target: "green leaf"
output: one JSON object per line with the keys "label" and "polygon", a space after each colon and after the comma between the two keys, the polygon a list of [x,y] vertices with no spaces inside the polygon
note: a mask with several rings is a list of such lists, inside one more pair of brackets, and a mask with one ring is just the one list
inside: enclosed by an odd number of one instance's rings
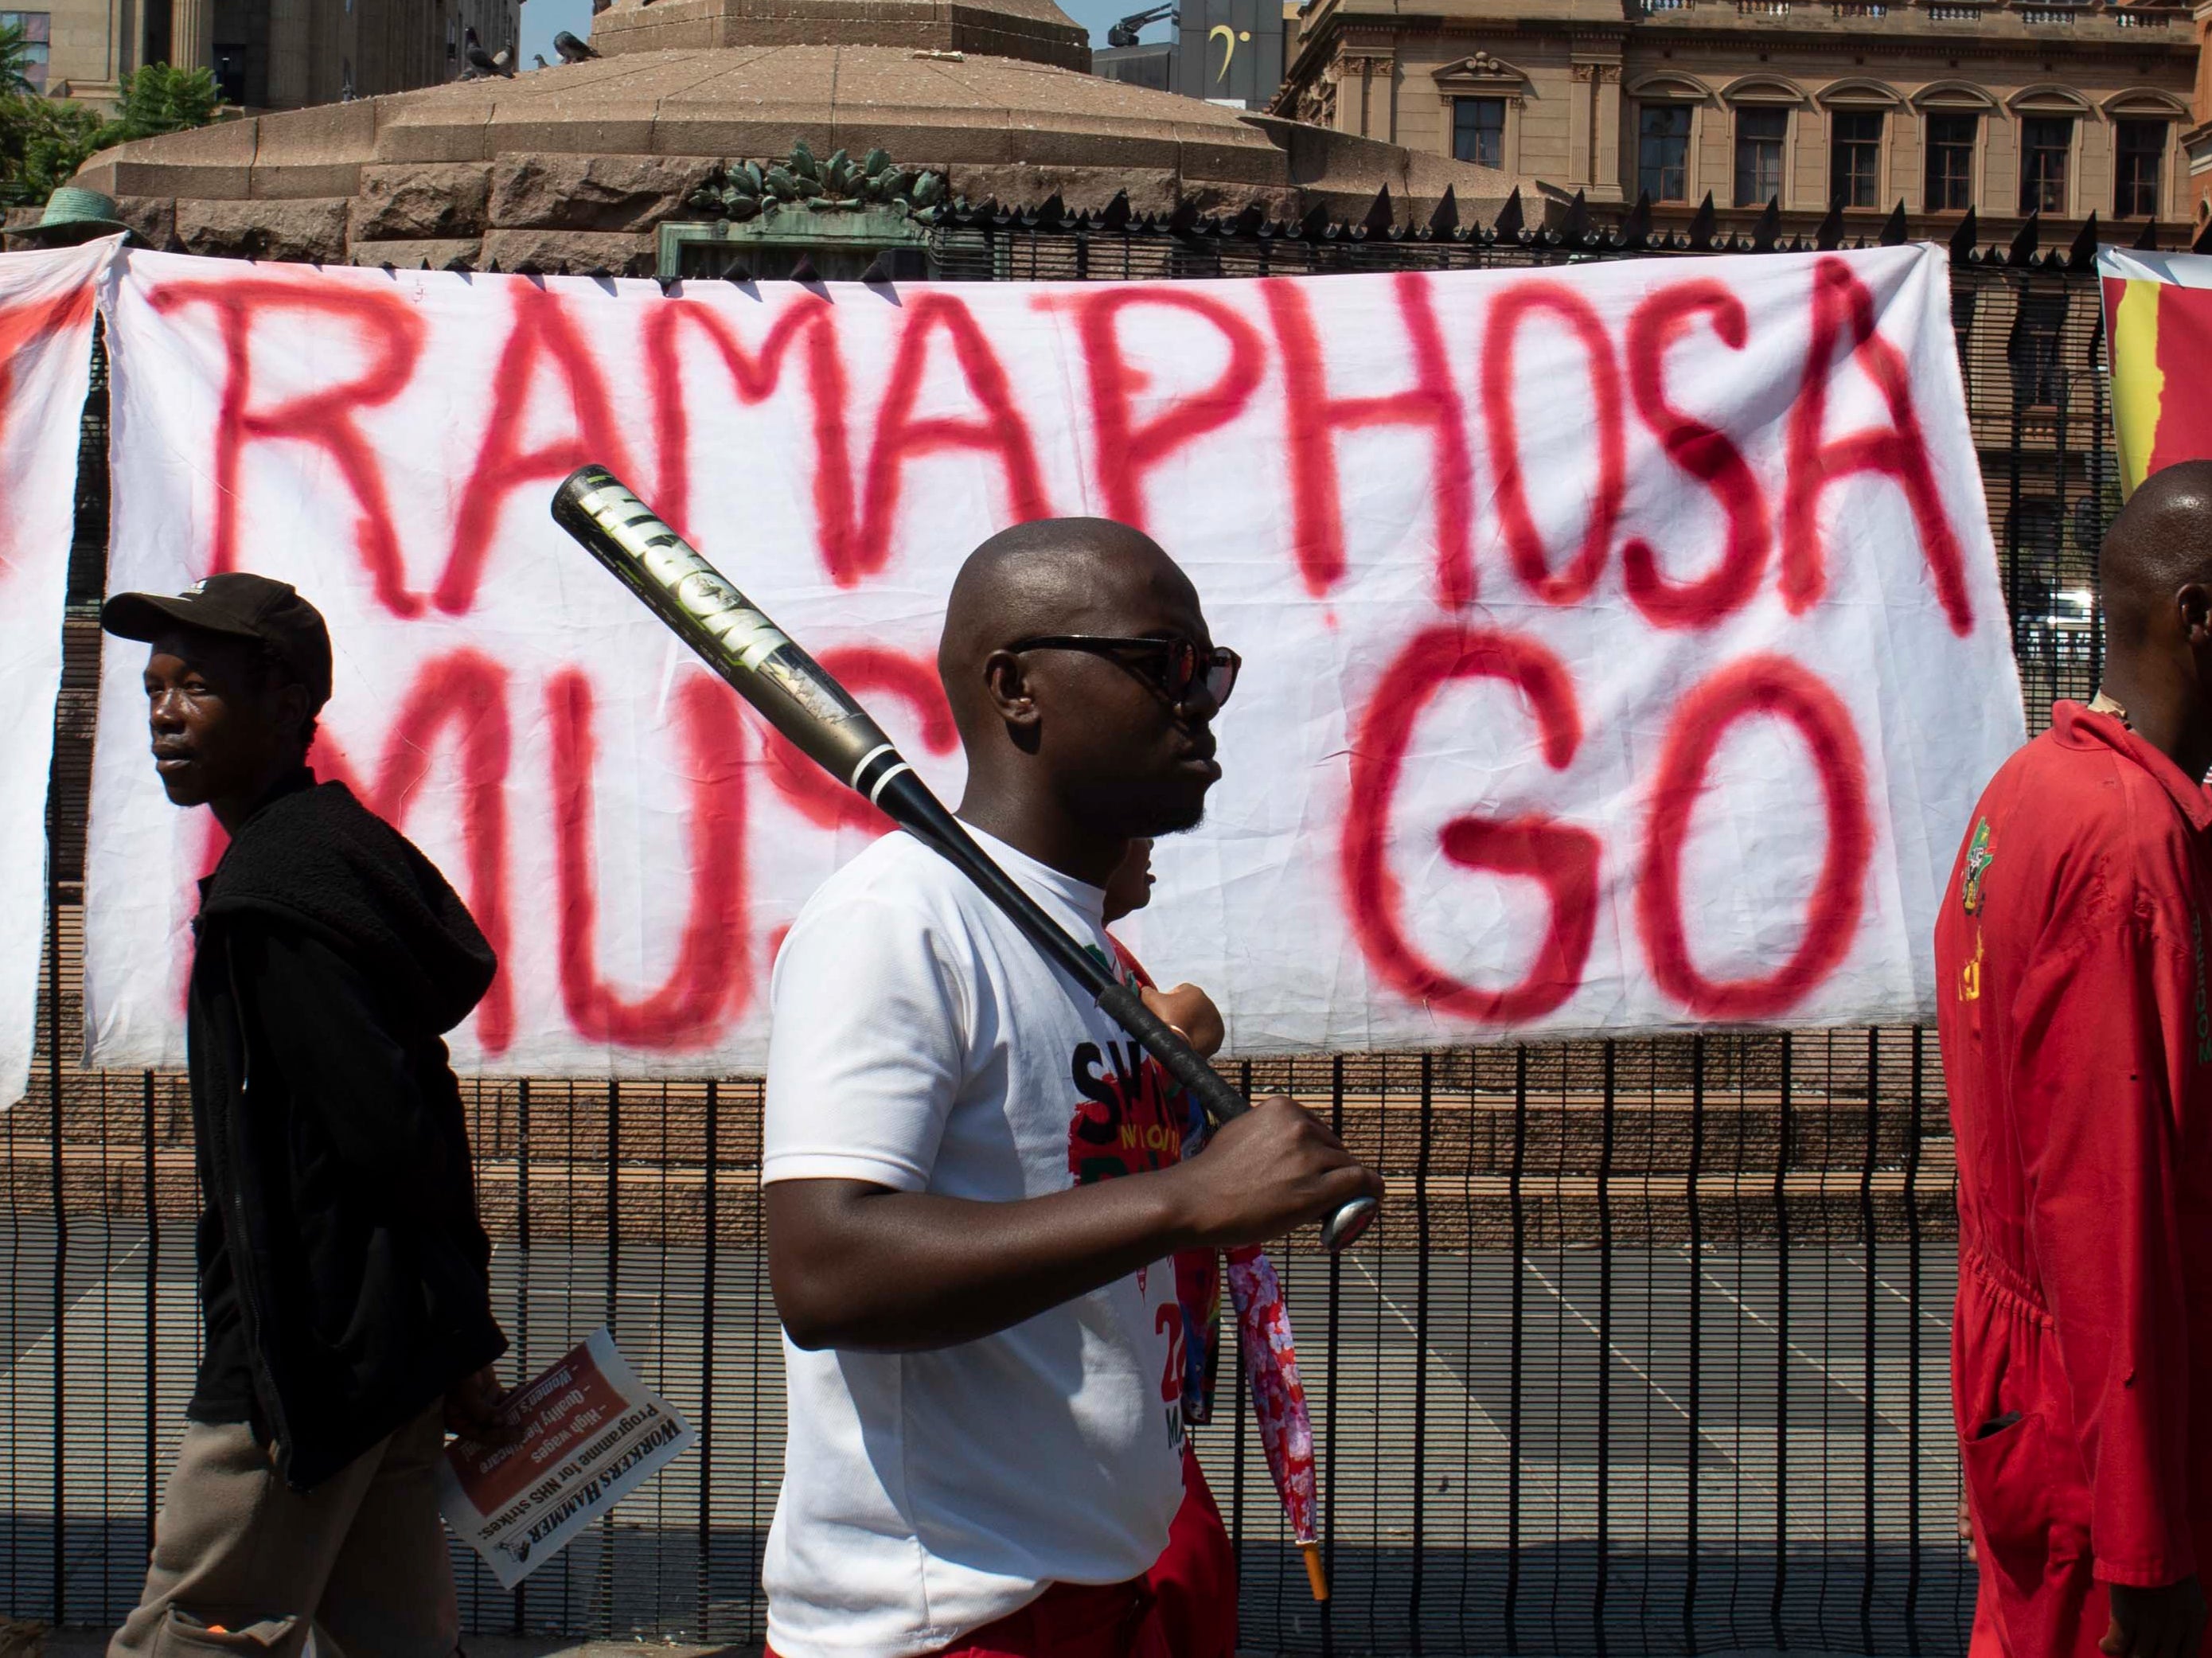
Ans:
{"label": "green leaf", "polygon": [[869,150],[862,160],[862,171],[868,179],[874,179],[882,174],[890,165],[890,157],[885,150],[878,147]]}
{"label": "green leaf", "polygon": [[943,197],[945,183],[944,178],[933,171],[924,171],[915,181],[910,196],[913,205],[918,208],[933,205]]}
{"label": "green leaf", "polygon": [[821,165],[804,140],[794,143],[788,163],[789,171],[800,177],[811,179],[820,179]]}

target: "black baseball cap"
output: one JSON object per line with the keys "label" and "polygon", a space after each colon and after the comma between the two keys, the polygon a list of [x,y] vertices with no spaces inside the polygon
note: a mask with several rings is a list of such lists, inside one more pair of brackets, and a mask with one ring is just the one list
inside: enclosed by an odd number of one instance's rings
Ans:
{"label": "black baseball cap", "polygon": [[149,642],[179,627],[264,643],[297,677],[318,709],[329,699],[331,687],[331,653],[327,629],[321,614],[289,584],[248,573],[234,572],[211,575],[175,596],[130,592],[111,596],[103,605],[100,619],[104,631],[119,637]]}

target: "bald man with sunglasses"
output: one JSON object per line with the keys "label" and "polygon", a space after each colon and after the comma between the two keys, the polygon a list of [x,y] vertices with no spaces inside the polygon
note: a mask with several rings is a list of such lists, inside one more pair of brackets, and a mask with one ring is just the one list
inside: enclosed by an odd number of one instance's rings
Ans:
{"label": "bald man with sunglasses", "polygon": [[[1273,1239],[1382,1186],[1323,1126],[1285,1096],[1264,1100],[1183,1163],[1175,1085],[954,868],[916,840],[890,834],[842,868],[810,900],[780,950],[775,970],[763,1170],[769,1274],[785,1333],[788,1435],[784,1482],[763,1566],[775,1658],[1171,1657],[1147,1587],[1183,1496],[1179,1312],[1172,1255]],[[950,598],[939,667],[969,762],[961,817],[987,850],[1058,922],[1112,963],[1103,891],[1133,840],[1194,828],[1219,773],[1212,722],[1235,685],[1238,658],[1212,642],[1195,590],[1166,554],[1137,531],[1102,519],[1032,522],[993,537],[966,562]],[[1174,1023],[1173,992],[1153,1005]]]}

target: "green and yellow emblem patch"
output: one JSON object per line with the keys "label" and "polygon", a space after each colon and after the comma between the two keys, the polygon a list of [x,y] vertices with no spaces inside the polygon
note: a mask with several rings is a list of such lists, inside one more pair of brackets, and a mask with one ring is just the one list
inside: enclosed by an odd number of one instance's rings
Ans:
{"label": "green and yellow emblem patch", "polygon": [[1995,855],[1990,849],[1990,826],[1984,817],[1978,823],[1968,849],[1962,879],[1962,907],[1968,914],[1978,914],[1983,903],[1982,880]]}

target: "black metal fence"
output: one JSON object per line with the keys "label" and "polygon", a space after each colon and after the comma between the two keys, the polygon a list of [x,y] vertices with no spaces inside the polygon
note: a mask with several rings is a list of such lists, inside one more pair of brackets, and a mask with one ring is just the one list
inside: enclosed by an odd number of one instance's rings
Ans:
{"label": "black metal fence", "polygon": [[[1322,1057],[1245,1066],[1244,1081],[1304,1098],[1388,1175],[1391,1218],[1375,1245],[1333,1260],[1298,1239],[1281,1256],[1317,1432],[1333,1601],[1314,1606],[1285,1536],[1246,1410],[1226,1401],[1197,1443],[1238,1546],[1245,1649],[1267,1653],[1960,1652],[1972,1611],[1972,1578],[1958,1545],[1946,1364],[1954,1276],[1953,1157],[1932,1032],[1898,1028]],[[782,1458],[781,1350],[759,1244],[757,1083],[604,1084],[501,1078],[470,1089],[497,1303],[526,1375],[602,1322],[700,1427],[698,1447],[514,1594],[459,1558],[466,1618],[476,1629],[761,1641],[758,1566]],[[78,1625],[111,1623],[132,1602],[196,1358],[189,1114],[180,1077],[76,1068],[82,854],[106,519],[104,390],[89,406],[52,811],[52,896],[39,1065],[30,1096],[0,1119],[0,1390],[9,1428],[0,1454],[0,1613]],[[1954,262],[1954,312],[2031,718],[2094,683],[2094,550],[2116,501],[2095,288],[2081,259],[2014,250]],[[1271,239],[1253,223],[1103,227],[1048,215],[958,217],[939,228],[933,255],[946,276],[1060,277],[1503,264],[1674,252],[1582,228],[1445,241],[1380,232]]]}

